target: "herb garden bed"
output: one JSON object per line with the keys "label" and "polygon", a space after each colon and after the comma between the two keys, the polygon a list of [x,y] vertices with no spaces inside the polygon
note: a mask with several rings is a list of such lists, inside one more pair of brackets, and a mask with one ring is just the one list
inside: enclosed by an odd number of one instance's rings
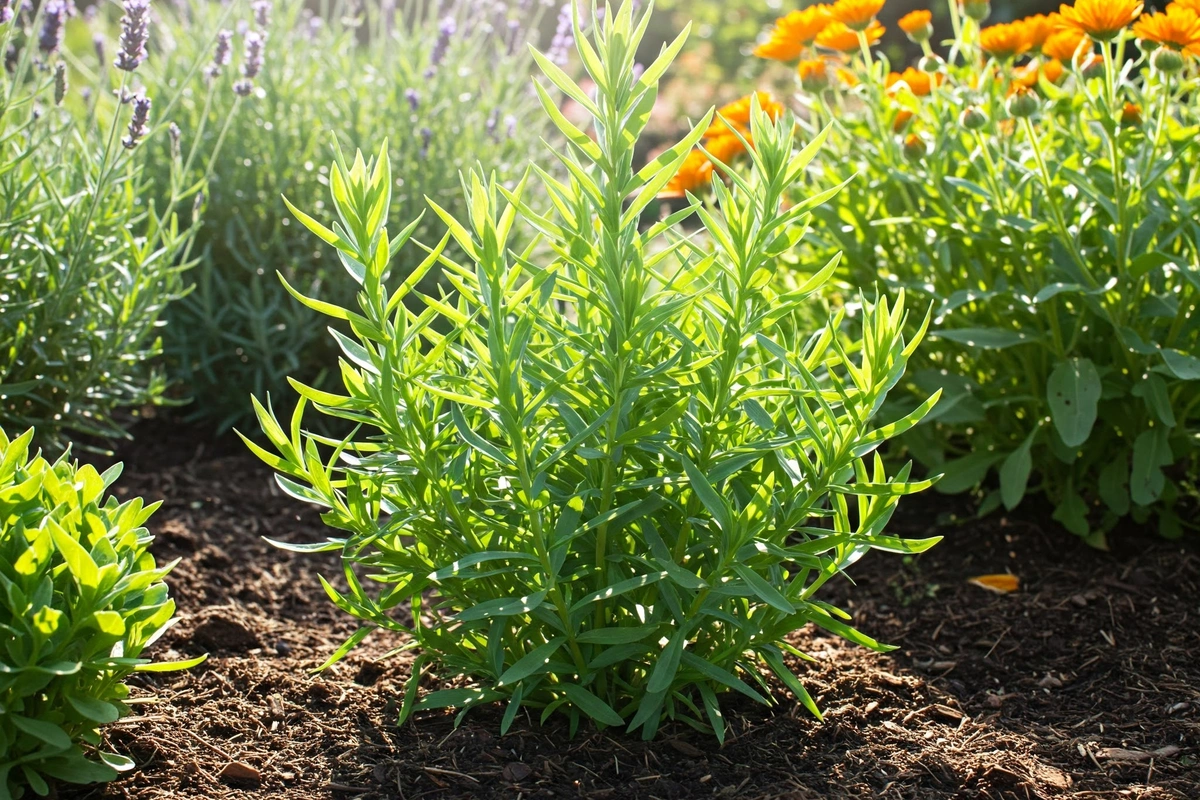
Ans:
{"label": "herb garden bed", "polygon": [[[892,529],[903,535],[945,534],[943,544],[909,562],[869,555],[850,571],[859,587],[831,586],[832,601],[851,611],[862,630],[901,648],[883,657],[824,633],[802,630],[791,641],[818,660],[797,667],[827,717],[818,724],[778,686],[773,710],[727,699],[729,740],[724,746],[683,726],[667,727],[656,743],[584,729],[570,740],[565,724],[518,720],[508,736],[498,737],[502,707],[476,709],[455,729],[452,714],[424,713],[397,730],[395,702],[412,656],[374,661],[398,642],[380,633],[320,677],[308,674],[353,630],[353,623],[325,600],[315,573],[338,574],[335,557],[298,557],[267,545],[261,536],[312,542],[328,535],[318,518],[275,490],[270,473],[235,442],[145,424],[128,452],[118,494],[166,501],[151,523],[158,559],[182,558],[169,580],[182,620],[154,650],[157,658],[210,652],[209,661],[188,673],[134,677],[135,714],[106,729],[111,745],[138,761],[139,770],[104,788],[72,790],[73,798],[253,797],[304,798],[331,797],[624,797],[1193,798],[1200,795],[1197,742],[1200,731],[1200,552],[1130,530],[1112,538],[1121,552],[1102,554],[1040,521],[1037,512],[955,525],[950,518],[964,509],[932,493],[903,502]],[[1005,571],[1022,578],[1019,592],[998,596],[966,582],[972,575]]]}

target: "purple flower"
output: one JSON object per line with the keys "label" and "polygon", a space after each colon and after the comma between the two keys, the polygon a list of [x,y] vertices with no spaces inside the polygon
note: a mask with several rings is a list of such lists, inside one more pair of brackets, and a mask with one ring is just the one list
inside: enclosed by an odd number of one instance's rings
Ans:
{"label": "purple flower", "polygon": [[430,57],[430,65],[425,72],[425,77],[432,77],[438,67],[444,59],[450,43],[451,38],[457,30],[457,24],[454,18],[447,16],[439,22],[439,35]]}
{"label": "purple flower", "polygon": [[433,134],[432,130],[427,127],[422,127],[419,132],[419,134],[422,140],[422,146],[420,152],[420,157],[423,159],[427,158],[429,148]]}
{"label": "purple flower", "polygon": [[106,41],[102,33],[95,33],[93,36],[93,46],[98,58],[99,64],[104,65],[106,61]]}
{"label": "purple flower", "polygon": [[561,7],[557,22],[556,30],[547,53],[549,60],[556,65],[563,66],[568,62],[570,50],[574,43],[571,6],[568,2]]}
{"label": "purple flower", "polygon": [[148,40],[149,8],[150,0],[125,0],[122,22],[122,31],[119,41],[119,50],[114,66],[122,71],[133,72],[145,59],[147,54],[145,47]]}
{"label": "purple flower", "polygon": [[507,136],[511,139],[516,135],[517,123],[517,118],[511,114],[507,114],[504,119]]}
{"label": "purple flower", "polygon": [[420,103],[420,94],[415,88],[407,88],[404,95],[412,111],[415,112],[418,110]]}
{"label": "purple flower", "polygon": [[0,0],[0,25],[5,24],[13,19],[14,13],[11,7],[11,0]]}
{"label": "purple flower", "polygon": [[251,5],[252,10],[256,24],[260,29],[265,31],[270,25],[270,17],[272,9],[272,4],[271,0],[256,0]]}
{"label": "purple flower", "polygon": [[245,97],[249,95],[253,88],[253,81],[258,75],[263,64],[264,39],[262,35],[253,31],[246,34],[244,44],[243,64],[241,70],[243,78],[234,85],[234,91],[240,96]]}
{"label": "purple flower", "polygon": [[495,139],[495,134],[498,121],[498,113],[496,109],[493,109],[489,115],[486,122],[486,130],[490,138]]}
{"label": "purple flower", "polygon": [[206,69],[206,74],[210,77],[214,78],[220,75],[225,67],[230,63],[231,58],[233,31],[225,29],[218,32],[212,62]]}
{"label": "purple flower", "polygon": [[508,53],[510,56],[515,53],[519,45],[521,36],[522,26],[520,21],[516,19],[508,20],[507,26],[509,38],[508,41]]}
{"label": "purple flower", "polygon": [[139,93],[132,98],[133,110],[126,137],[122,139],[122,145],[127,149],[134,149],[149,131],[148,124],[148,117],[151,105],[151,99]]}
{"label": "purple flower", "polygon": [[73,14],[74,9],[69,0],[47,0],[44,7],[42,26],[39,36],[39,47],[41,51],[48,54],[57,51],[62,43],[67,18]]}

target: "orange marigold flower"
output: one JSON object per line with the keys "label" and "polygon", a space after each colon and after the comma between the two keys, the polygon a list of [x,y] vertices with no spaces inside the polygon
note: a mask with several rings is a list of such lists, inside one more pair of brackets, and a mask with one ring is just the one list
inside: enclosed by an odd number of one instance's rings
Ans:
{"label": "orange marigold flower", "polygon": [[1039,66],[1035,61],[1031,63],[1017,67],[1013,70],[1012,77],[1013,86],[1023,86],[1031,89],[1037,87],[1040,71]]}
{"label": "orange marigold flower", "polygon": [[1090,36],[1094,39],[1107,40],[1112,38],[1129,25],[1141,14],[1143,7],[1142,0],[1077,0],[1073,6],[1061,5],[1059,15],[1060,28],[1077,30]]}
{"label": "orange marigold flower", "polygon": [[659,198],[683,198],[687,192],[692,192],[707,187],[711,182],[713,174],[713,164],[704,153],[699,150],[693,150],[687,157],[678,171],[659,194]]}
{"label": "orange marigold flower", "polygon": [[[834,21],[830,23],[816,38],[815,42],[817,46],[830,50],[845,53],[855,52],[860,48],[858,34],[843,23]],[[868,45],[876,43],[884,33],[885,28],[877,22],[872,22],[870,26],[862,32],[867,41]]]}
{"label": "orange marigold flower", "polygon": [[829,76],[827,62],[823,59],[810,59],[801,61],[798,66],[798,74],[802,88],[810,92],[819,92],[829,87]]}
{"label": "orange marigold flower", "polygon": [[886,0],[837,0],[829,9],[829,14],[832,19],[845,25],[853,31],[865,31],[871,26]]}
{"label": "orange marigold flower", "polygon": [[[724,164],[728,165],[739,155],[745,151],[745,145],[740,137],[731,133],[713,137],[704,142],[704,147],[712,157]],[[748,134],[744,134],[748,140]]]}
{"label": "orange marigold flower", "polygon": [[1001,23],[981,29],[980,34],[980,46],[983,51],[994,58],[1001,60],[1011,59],[1027,51],[1030,46],[1025,29],[1020,23]]}
{"label": "orange marigold flower", "polygon": [[1153,13],[1142,17],[1135,22],[1133,29],[1135,35],[1140,39],[1178,51],[1200,56],[1200,15],[1190,8],[1174,4],[1168,6],[1165,13]]}
{"label": "orange marigold flower", "polygon": [[1030,51],[1040,51],[1047,38],[1054,33],[1059,24],[1056,14],[1047,15],[1037,14],[1021,19],[1016,23],[1023,28]]}
{"label": "orange marigold flower", "polygon": [[[1088,38],[1081,32],[1074,29],[1064,29],[1051,34],[1044,42],[1041,49],[1043,54],[1066,63],[1073,63],[1076,53]],[[1088,48],[1090,52],[1090,41]]]}
{"label": "orange marigold flower", "polygon": [[932,77],[929,73],[923,72],[908,66],[902,73],[891,72],[886,79],[886,87],[891,89],[901,82],[905,83],[913,95],[920,96],[926,96],[930,94],[934,85]]}
{"label": "orange marigold flower", "polygon": [[1064,71],[1063,63],[1057,59],[1051,59],[1042,65],[1042,72],[1048,82],[1055,84],[1059,83],[1063,75]]}
{"label": "orange marigold flower", "polygon": [[916,10],[902,16],[898,22],[898,26],[907,34],[911,35],[919,33],[932,24],[932,15],[930,11],[926,10]]}
{"label": "orange marigold flower", "polygon": [[[731,132],[726,122],[733,125],[744,132],[749,130],[751,114],[751,95],[747,95],[719,108],[717,113],[725,119],[716,118],[704,134],[705,138],[727,135]],[[760,91],[756,92],[761,109],[773,120],[778,119],[785,109],[782,104],[774,100],[769,92]]]}
{"label": "orange marigold flower", "polygon": [[1132,127],[1140,127],[1142,123],[1141,109],[1139,105],[1130,102],[1126,102],[1122,109],[1120,121],[1123,126]]}
{"label": "orange marigold flower", "polygon": [[766,41],[755,48],[754,54],[762,58],[783,61],[797,60],[813,43],[817,36],[830,22],[828,5],[820,4],[798,11],[794,11],[777,20]]}
{"label": "orange marigold flower", "polygon": [[837,76],[848,89],[858,85],[861,81],[853,72],[847,69],[839,67],[835,70]]}
{"label": "orange marigold flower", "polygon": [[1184,8],[1188,8],[1196,12],[1200,16],[1200,0],[1175,0],[1167,6],[1168,10],[1171,6],[1176,6]]}
{"label": "orange marigold flower", "polygon": [[914,111],[902,108],[897,113],[893,121],[892,128],[894,132],[898,133],[902,132],[914,116]]}

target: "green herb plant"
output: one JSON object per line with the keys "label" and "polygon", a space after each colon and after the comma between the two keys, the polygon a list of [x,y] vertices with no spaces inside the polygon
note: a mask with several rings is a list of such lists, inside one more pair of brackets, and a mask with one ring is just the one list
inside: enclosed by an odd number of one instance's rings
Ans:
{"label": "green herb plant", "polygon": [[106,781],[134,765],[126,756],[96,750],[101,744],[100,727],[127,714],[128,687],[123,681],[134,672],[159,672],[189,668],[203,661],[203,656],[183,662],[157,663],[142,657],[143,651],[171,625],[175,607],[163,579],[175,564],[159,567],[147,549],[152,540],[144,525],[159,504],[144,505],[140,497],[121,503],[104,493],[120,475],[120,464],[100,474],[94,467],[70,462],[65,454],[53,463],[29,452],[33,429],[11,440],[0,430],[0,676],[0,800],[23,797],[26,787],[41,797],[50,793],[50,780],[78,783]]}
{"label": "green herb plant", "polygon": [[[213,28],[225,10],[217,3],[164,4],[162,32],[177,58],[148,65],[150,87],[186,86],[175,117],[186,141],[199,141],[202,154],[190,176],[211,178],[209,203],[196,240],[197,265],[190,273],[195,289],[168,310],[164,340],[172,375],[191,400],[187,414],[222,429],[251,417],[246,395],[286,394],[288,374],[320,387],[338,376],[320,370],[337,356],[324,324],[288,295],[274,275],[280,269],[300,291],[352,306],[358,286],[337,258],[317,247],[279,201],[282,193],[304,208],[321,209],[328,192],[329,131],[345,141],[379,141],[392,135],[395,167],[390,224],[418,215],[427,196],[460,213],[458,174],[478,162],[491,164],[503,181],[516,178],[547,130],[527,81],[533,65],[525,46],[544,12],[540,4],[523,16],[465,0],[438,4],[424,0],[348,2],[332,0],[316,15],[304,0],[278,0],[267,14],[237,12],[244,34],[231,21],[233,63],[223,69],[189,75],[183,65],[192,59],[210,61],[214,50],[192,31]],[[232,89],[244,79],[237,59],[250,35],[265,39],[265,54],[251,92],[242,98]],[[417,229],[417,235],[435,241],[444,231],[431,216]],[[402,252],[397,267],[409,271],[421,261]],[[166,186],[164,157],[154,179]],[[427,277],[430,289],[437,279],[436,270]]]}
{"label": "green herb plant", "polygon": [[[61,450],[72,437],[120,438],[139,408],[162,401],[167,382],[159,361],[164,308],[186,291],[182,274],[188,263],[189,226],[199,213],[203,181],[185,181],[183,165],[190,149],[169,133],[170,108],[179,89],[141,95],[138,47],[157,45],[149,23],[129,39],[132,54],[116,50],[125,68],[115,66],[111,45],[93,46],[92,35],[101,36],[103,12],[93,25],[69,16],[70,3],[48,2],[29,6],[0,23],[0,48],[11,71],[0,69],[0,423],[12,431],[34,426],[45,445]],[[152,187],[145,171],[147,147],[162,141],[162,182]],[[198,64],[179,61],[178,69],[198,71]],[[134,13],[150,13],[134,3]]]}
{"label": "green herb plant", "polygon": [[[904,299],[863,304],[860,339],[843,337],[840,315],[812,332],[799,328],[811,296],[837,267],[835,258],[803,286],[782,295],[771,289],[776,257],[793,249],[811,209],[837,191],[831,188],[784,209],[781,200],[822,144],[823,134],[797,151],[791,117],[774,122],[756,106],[752,117],[754,173],[717,187],[717,203],[709,208],[696,201],[644,228],[641,214],[675,173],[713,118],[710,113],[679,143],[639,170],[631,156],[656,99],[659,80],[686,38],[682,34],[638,77],[632,60],[647,21],[628,5],[606,13],[587,39],[574,21],[579,58],[597,90],[590,95],[541,53],[534,56],[548,81],[587,111],[590,132],[567,120],[540,83],[541,105],[570,145],[555,153],[570,175],[562,181],[537,166],[511,189],[478,171],[464,177],[465,219],[430,203],[449,231],[399,285],[386,287],[382,278],[418,223],[391,238],[385,226],[393,185],[385,146],[374,160],[339,158],[329,177],[337,220],[329,227],[294,209],[302,224],[334,248],[360,287],[358,311],[305,297],[304,304],[348,325],[353,335],[338,334],[343,394],[293,384],[302,397],[288,423],[254,401],[270,449],[246,442],[270,466],[289,495],[325,508],[323,520],[342,534],[323,543],[279,547],[342,553],[347,591],[323,584],[332,601],[363,624],[330,659],[332,663],[378,628],[403,633],[419,651],[401,706],[400,721],[419,709],[456,708],[503,699],[505,731],[522,708],[567,715],[573,732],[582,719],[654,736],[665,718],[725,736],[718,694],[731,690],[767,704],[773,673],[818,717],[817,705],[785,662],[788,635],[810,622],[868,648],[889,649],[848,625],[848,614],[816,598],[822,586],[870,549],[915,554],[938,541],[898,539],[882,532],[900,497],[930,485],[908,479],[908,465],[891,475],[874,451],[890,437],[914,425],[937,398],[892,424],[874,427],[870,418],[899,380],[918,339],[904,340]],[[304,431],[307,405],[359,428],[343,441]],[[455,295],[425,295],[414,287],[440,261]],[[525,201],[532,180],[549,192],[554,210],[542,214]],[[418,684],[426,673],[467,683],[421,695]],[[519,251],[509,245],[519,224],[537,235]],[[703,228],[691,235],[680,224],[694,216]],[[445,255],[452,238],[463,260]],[[394,613],[411,606],[411,625]]]}

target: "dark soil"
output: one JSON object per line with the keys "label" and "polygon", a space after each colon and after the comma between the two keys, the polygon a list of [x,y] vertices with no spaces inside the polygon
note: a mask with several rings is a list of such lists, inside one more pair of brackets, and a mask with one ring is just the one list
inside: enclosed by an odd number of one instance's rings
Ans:
{"label": "dark soil", "polygon": [[[791,640],[818,660],[796,666],[827,717],[817,723],[780,687],[772,710],[728,700],[729,739],[723,747],[686,727],[666,727],[654,743],[586,730],[571,740],[564,726],[525,719],[500,738],[498,709],[477,709],[456,729],[451,715],[428,713],[396,729],[395,701],[413,654],[377,660],[402,641],[378,635],[319,677],[310,673],[355,627],[327,601],[316,577],[340,572],[335,558],[289,555],[270,546],[261,537],[313,542],[327,535],[316,514],[276,490],[271,475],[235,443],[146,423],[128,453],[119,492],[165,501],[151,523],[159,560],[182,559],[169,580],[182,620],[153,651],[164,660],[208,651],[209,661],[188,673],[135,678],[135,714],[106,729],[109,745],[139,762],[137,770],[106,787],[61,792],[72,798],[492,798],[992,798],[1199,798],[1200,779],[1200,553],[1197,548],[1126,531],[1112,554],[1092,551],[1039,515],[956,520],[961,504],[933,494],[903,503],[892,530],[910,535],[945,534],[945,542],[915,560],[879,553],[868,555],[825,598],[851,610],[860,629],[901,648],[882,657],[817,631],[801,630]],[[1004,571],[1020,576],[1020,591],[1002,596],[968,583],[970,576]]]}

